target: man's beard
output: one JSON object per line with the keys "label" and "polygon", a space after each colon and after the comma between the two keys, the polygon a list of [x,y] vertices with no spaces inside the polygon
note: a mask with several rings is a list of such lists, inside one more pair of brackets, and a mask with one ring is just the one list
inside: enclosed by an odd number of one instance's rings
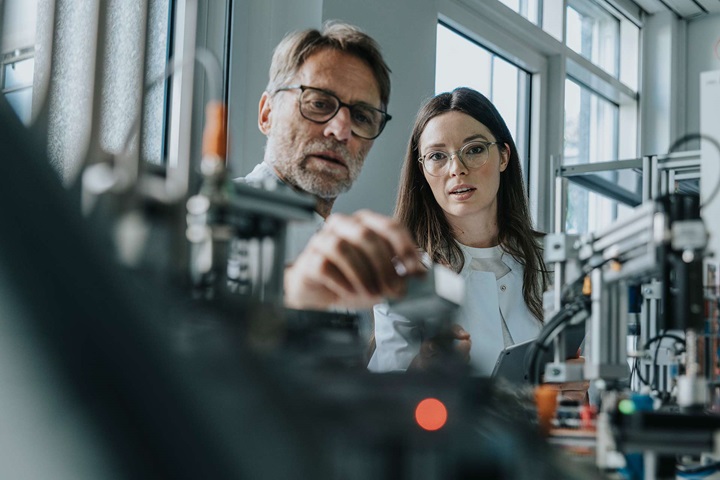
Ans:
{"label": "man's beard", "polygon": [[[350,154],[346,145],[330,138],[310,141],[300,147],[293,143],[289,135],[280,134],[268,139],[266,156],[282,176],[283,180],[304,191],[323,199],[334,199],[340,194],[348,191],[359,176],[366,155],[369,147],[362,149],[354,158]],[[339,177],[335,170],[308,169],[306,165],[306,158],[313,152],[331,151],[342,158],[348,171],[346,176]]]}

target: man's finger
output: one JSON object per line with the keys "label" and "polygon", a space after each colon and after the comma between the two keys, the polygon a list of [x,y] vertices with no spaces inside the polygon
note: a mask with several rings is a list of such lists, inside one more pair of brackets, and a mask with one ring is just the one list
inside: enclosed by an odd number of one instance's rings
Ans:
{"label": "man's finger", "polygon": [[470,339],[470,334],[459,325],[454,323],[451,327],[452,335],[453,333],[454,338],[462,340],[469,339]]}

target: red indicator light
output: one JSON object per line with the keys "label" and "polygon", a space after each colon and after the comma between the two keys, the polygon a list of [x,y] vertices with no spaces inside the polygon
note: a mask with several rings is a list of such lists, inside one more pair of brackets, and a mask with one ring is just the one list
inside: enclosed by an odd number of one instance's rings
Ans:
{"label": "red indicator light", "polygon": [[447,420],[447,410],[444,404],[436,398],[428,398],[420,401],[415,410],[415,417],[418,424],[421,428],[430,431],[434,431],[438,430],[444,426]]}

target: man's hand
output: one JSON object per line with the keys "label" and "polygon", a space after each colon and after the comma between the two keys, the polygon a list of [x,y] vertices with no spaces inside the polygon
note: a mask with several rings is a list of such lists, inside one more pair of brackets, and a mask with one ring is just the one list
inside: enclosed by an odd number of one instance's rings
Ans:
{"label": "man's hand", "polygon": [[[589,386],[589,381],[583,380],[584,381],[567,382],[559,384],[562,399],[575,400],[582,404],[587,403],[587,399]],[[584,357],[579,357],[565,360],[568,363],[573,363],[584,364],[585,361]]]}
{"label": "man's hand", "polygon": [[339,214],[331,215],[322,230],[315,234],[307,246],[292,265],[286,268],[284,277],[285,305],[290,308],[305,309],[322,309],[332,306],[351,308],[369,308],[387,298],[397,298],[405,292],[405,276],[419,274],[425,270],[419,259],[417,249],[408,231],[394,219],[362,209],[351,216]]}
{"label": "man's hand", "polygon": [[442,362],[447,361],[448,355],[452,355],[463,362],[468,363],[470,359],[470,351],[472,344],[470,334],[459,325],[453,324],[451,328],[450,339],[443,339],[442,341],[450,340],[452,345],[450,350],[440,345],[438,339],[431,339],[424,341],[421,345],[420,351],[410,364],[409,370],[426,370],[435,366],[441,366]]}

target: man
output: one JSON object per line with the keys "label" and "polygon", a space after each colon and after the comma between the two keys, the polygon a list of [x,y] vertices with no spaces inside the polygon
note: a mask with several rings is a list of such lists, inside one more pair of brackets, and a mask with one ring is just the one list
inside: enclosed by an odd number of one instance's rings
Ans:
{"label": "man", "polygon": [[312,194],[317,200],[316,210],[322,228],[314,234],[295,261],[286,268],[284,281],[285,303],[288,307],[317,309],[329,307],[367,308],[387,297],[396,297],[404,293],[404,276],[423,271],[409,233],[393,219],[368,211],[361,211],[349,216],[330,213],[337,195],[348,190],[359,175],[366,156],[390,117],[386,112],[390,90],[389,71],[374,40],[352,25],[334,22],[325,24],[322,30],[307,30],[291,34],[283,39],[274,52],[268,85],[259,102],[258,126],[267,137],[264,160],[246,177],[245,181],[258,181],[273,178],[298,190]]}

